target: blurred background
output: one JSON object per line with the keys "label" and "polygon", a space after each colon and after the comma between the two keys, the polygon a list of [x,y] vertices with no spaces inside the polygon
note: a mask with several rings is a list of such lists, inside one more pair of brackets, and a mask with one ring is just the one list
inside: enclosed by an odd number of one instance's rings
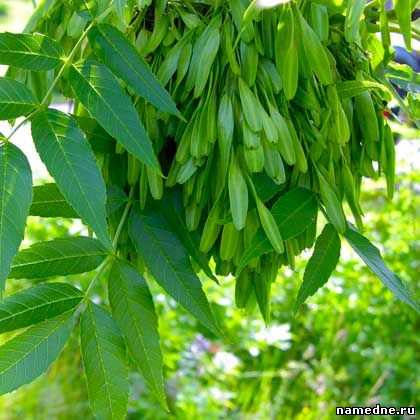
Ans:
{"label": "blurred background", "polygon": [[[372,405],[395,406],[417,406],[419,410],[420,380],[420,356],[419,318],[409,307],[396,299],[343,243],[341,262],[328,283],[316,296],[310,298],[297,315],[293,314],[294,302],[302,279],[305,256],[299,260],[295,271],[282,270],[273,289],[272,322],[267,328],[257,311],[249,314],[235,309],[233,279],[221,279],[221,287],[202,279],[215,314],[227,331],[227,340],[223,343],[205,330],[157,286],[150,282],[158,313],[171,415],[164,413],[147,390],[139,374],[132,369],[129,419],[311,419],[335,419],[335,407]],[[365,235],[380,246],[385,260],[417,298],[420,281],[420,135],[407,121],[404,126],[394,125],[399,132],[397,150],[397,185],[394,202],[387,201],[385,185],[383,181],[364,183],[363,207],[366,215]],[[73,335],[62,354],[46,375],[15,392],[0,397],[0,420],[66,420],[91,418],[76,335]],[[36,241],[87,233],[79,222],[62,219],[43,219],[30,217],[24,247]],[[20,32],[33,9],[33,0],[0,0],[0,31]],[[30,158],[36,185],[48,181],[48,173],[36,157],[28,127],[23,127],[13,139]],[[29,286],[29,281],[8,280],[6,295]],[[85,274],[66,279],[81,287],[86,286],[93,274]],[[104,285],[97,284],[97,301],[106,295]],[[0,122],[0,132],[7,134],[10,130],[6,123]],[[11,337],[6,334],[0,337],[0,344]],[[68,104],[56,103],[56,107],[68,109]]]}

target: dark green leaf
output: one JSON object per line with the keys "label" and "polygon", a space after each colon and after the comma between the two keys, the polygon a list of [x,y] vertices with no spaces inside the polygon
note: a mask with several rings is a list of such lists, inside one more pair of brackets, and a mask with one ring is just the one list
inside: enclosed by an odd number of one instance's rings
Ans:
{"label": "dark green leaf", "polygon": [[173,190],[169,193],[164,195],[160,204],[156,204],[155,211],[161,211],[166,220],[171,227],[172,231],[176,234],[191,257],[200,267],[209,278],[217,283],[219,282],[213,274],[204,255],[199,250],[199,238],[191,234],[186,227],[184,220],[182,201],[182,197]]}
{"label": "dark green leaf", "polygon": [[4,284],[9,272],[12,261],[18,250],[23,237],[27,218],[32,200],[32,176],[29,164],[24,154],[14,145],[9,142],[4,144],[0,144],[0,295],[4,288]]}
{"label": "dark green leaf", "polygon": [[282,186],[280,186],[273,181],[265,172],[254,174],[252,176],[252,181],[255,187],[258,196],[264,203],[271,199],[275,194],[282,190]]}
{"label": "dark green leaf", "polygon": [[51,183],[33,187],[33,198],[30,210],[30,215],[34,216],[47,217],[79,218],[79,216],[71,206],[67,202],[55,183]]}
{"label": "dark green leaf", "polygon": [[298,294],[295,306],[295,311],[297,311],[300,306],[308,297],[312,295],[327,282],[332,272],[335,268],[339,260],[341,244],[339,235],[332,224],[327,224],[316,241],[314,250],[312,255],[306,266],[303,281]]}
{"label": "dark green leaf", "polygon": [[67,312],[76,307],[83,297],[83,293],[78,289],[68,284],[62,283],[49,283],[36,285],[15,294],[5,299],[0,305],[0,333],[2,333],[26,327],[50,319]]}
{"label": "dark green leaf", "polygon": [[128,385],[125,346],[119,330],[117,326],[107,311],[89,301],[81,319],[81,346],[84,368],[87,381],[90,404],[96,418],[110,420],[121,420],[126,418],[128,395]]}
{"label": "dark green leaf", "polygon": [[115,150],[115,142],[113,138],[99,125],[95,119],[89,117],[76,115],[73,114],[72,116],[76,121],[79,126],[85,134],[92,148],[95,152],[104,153],[113,153]]}
{"label": "dark green leaf", "polygon": [[140,212],[136,206],[132,211],[129,226],[130,237],[135,245],[138,253],[143,257],[147,267],[156,280],[175,300],[181,304],[204,325],[216,334],[221,335],[214,319],[199,279],[192,270],[188,255],[180,241],[162,216],[152,211]]}
{"label": "dark green leaf", "polygon": [[124,336],[128,348],[150,389],[165,408],[168,409],[164,390],[162,358],[160,347],[160,341],[158,329],[158,322],[151,294],[145,280],[135,268],[127,262],[118,260],[114,264],[110,273],[108,284],[109,288],[109,298],[113,316]]}
{"label": "dark green leaf", "polygon": [[135,48],[127,39],[125,35],[111,25],[101,24],[93,27],[88,34],[89,40],[96,54],[105,65],[118,77],[125,81],[129,87],[142,97],[154,105],[163,112],[168,112],[180,116],[175,104],[168,93],[156,78],[148,65]]}
{"label": "dark green leaf", "polygon": [[37,279],[58,276],[63,276],[82,273],[94,270],[100,265],[109,252],[99,241],[93,238],[85,237],[69,237],[71,238],[58,239],[50,241],[36,243],[30,247],[19,252],[13,261],[9,277],[14,278]]}
{"label": "dark green leaf", "polygon": [[[271,210],[273,216],[278,225],[283,240],[291,239],[301,234],[316,218],[318,208],[315,194],[309,190],[304,188],[298,187],[289,191],[278,199],[274,204]],[[237,274],[253,259],[273,250],[272,246],[261,228],[260,228],[255,235],[250,245],[244,252],[239,264]]]}
{"label": "dark green leaf", "polygon": [[73,325],[72,318],[69,313],[36,324],[7,342],[0,349],[0,395],[14,390],[25,384],[30,382],[45,372],[58,356],[65,344],[70,334]]}
{"label": "dark green leaf", "polygon": [[144,163],[159,172],[159,164],[153,150],[152,144],[130,99],[121,87],[113,74],[104,66],[93,61],[82,61],[70,67],[70,82],[77,99],[88,109],[91,114],[108,133],[113,137],[128,151]]}
{"label": "dark green leaf", "polygon": [[37,106],[38,102],[32,92],[23,84],[12,79],[0,77],[0,120],[10,120],[30,113]]}
{"label": "dark green leaf", "polygon": [[107,215],[111,215],[124,207],[128,200],[128,198],[124,191],[120,188],[114,185],[108,185],[107,188]]}
{"label": "dark green leaf", "polygon": [[37,34],[26,34],[0,33],[0,64],[9,65],[20,68],[36,71],[44,71],[53,69],[61,63],[64,56],[64,52],[61,46],[54,40],[45,35]]}
{"label": "dark green leaf", "polygon": [[353,226],[349,226],[344,235],[351,246],[354,250],[371,270],[377,275],[387,288],[388,287],[396,297],[405,302],[419,312],[420,310],[420,305],[414,301],[409,292],[394,273],[390,271],[380,254],[379,250],[365,237],[358,232]]}
{"label": "dark green leaf", "polygon": [[107,246],[111,245],[107,228],[105,204],[106,204],[106,194],[105,185],[100,170],[93,153],[85,139],[83,133],[72,118],[59,111],[50,109],[38,113],[32,121],[32,133],[36,148],[41,158],[54,178],[60,190],[66,199],[81,217],[93,230],[101,241]]}

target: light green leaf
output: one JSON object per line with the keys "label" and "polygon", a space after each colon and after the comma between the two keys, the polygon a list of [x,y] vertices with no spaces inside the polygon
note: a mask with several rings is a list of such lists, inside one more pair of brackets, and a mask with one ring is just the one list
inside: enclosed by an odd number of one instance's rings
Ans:
{"label": "light green leaf", "polygon": [[337,92],[338,92],[340,99],[345,99],[352,98],[368,90],[380,90],[384,92],[388,93],[387,89],[381,84],[373,81],[364,80],[358,81],[360,80],[348,80],[342,81],[336,83]]}
{"label": "light green leaf", "polygon": [[412,16],[411,18],[412,7],[413,5],[413,9],[416,2],[411,0],[393,0],[394,7],[397,17],[401,32],[403,36],[405,45],[408,51],[411,51],[411,22]]}
{"label": "light green leaf", "polygon": [[[271,208],[271,212],[277,224],[282,238],[285,240],[293,238],[303,233],[316,218],[318,208],[315,194],[309,190],[304,188],[298,187],[289,191],[278,199]],[[244,252],[238,267],[237,274],[253,259],[273,250],[271,244],[261,228],[259,228],[249,246]]]}
{"label": "light green leaf", "polygon": [[32,176],[29,164],[24,154],[14,145],[9,142],[0,145],[0,295],[4,288],[4,284],[9,272],[12,261],[18,250],[23,237],[27,218],[32,198]]}
{"label": "light green leaf", "polygon": [[188,255],[179,239],[170,228],[164,218],[155,212],[151,211],[140,212],[139,208],[135,207],[132,211],[129,224],[129,234],[138,252],[143,258],[147,267],[157,282],[178,302],[182,305],[205,326],[214,333],[220,336],[220,331],[215,321],[208,302],[199,279],[192,270]]}
{"label": "light green leaf", "polygon": [[302,285],[299,290],[295,306],[295,311],[297,311],[300,306],[308,297],[312,295],[327,282],[332,272],[335,268],[338,262],[340,255],[340,251],[341,245],[340,238],[336,230],[332,224],[327,224],[316,241],[314,251],[306,266]]}
{"label": "light green leaf", "polygon": [[98,267],[110,252],[98,240],[88,237],[69,237],[71,238],[58,239],[50,241],[35,243],[30,247],[19,252],[13,261],[9,277],[14,278],[37,279],[58,276],[63,276],[82,273],[91,271]]}
{"label": "light green leaf", "polygon": [[83,362],[87,381],[90,404],[96,418],[106,420],[122,420],[126,418],[128,398],[128,386],[125,345],[117,326],[107,311],[89,301],[81,319],[81,346]]}
{"label": "light green leaf", "polygon": [[72,118],[66,114],[56,110],[49,109],[38,113],[32,121],[32,134],[37,151],[66,199],[86,223],[92,228],[101,242],[110,247],[111,245],[107,228],[105,203],[106,205],[106,190],[100,169],[92,151],[84,137],[83,133]]}
{"label": "light green leaf", "polygon": [[10,120],[25,115],[27,115],[37,106],[38,102],[32,92],[23,84],[12,79],[0,77],[0,120]]}
{"label": "light green leaf", "polygon": [[0,349],[0,395],[10,392],[32,381],[46,371],[58,356],[65,344],[71,332],[73,324],[71,314],[67,313],[37,324],[31,327],[7,342]]}
{"label": "light green leaf", "polygon": [[128,151],[144,163],[155,170],[160,171],[158,162],[153,150],[152,144],[129,97],[120,86],[114,75],[104,66],[93,61],[81,61],[71,67],[69,79],[77,99],[88,109],[91,114],[109,134],[113,137]]}
{"label": "light green leaf", "polygon": [[0,64],[9,65],[20,68],[36,71],[45,71],[53,69],[60,64],[65,56],[61,45],[54,40],[47,36],[39,34],[26,34],[0,33]]}
{"label": "light green leaf", "polygon": [[127,5],[127,0],[115,0],[114,3],[116,11],[118,15],[118,16],[122,22],[125,22],[124,10]]}
{"label": "light green leaf", "polygon": [[30,210],[30,216],[51,217],[76,218],[80,217],[75,211],[67,202],[55,183],[51,183],[33,187],[33,198]]}
{"label": "light green leaf", "polygon": [[50,319],[74,309],[83,298],[83,293],[78,289],[68,284],[62,283],[50,283],[36,285],[15,294],[5,299],[0,305],[0,333],[2,333],[26,327]]}
{"label": "light green leaf", "polygon": [[147,63],[132,44],[127,39],[125,35],[111,25],[101,24],[93,27],[88,34],[89,40],[95,53],[100,59],[115,75],[123,80],[132,89],[139,95],[154,105],[163,112],[168,112],[175,115],[180,116],[175,104],[169,94],[155,77]]}
{"label": "light green leaf", "polygon": [[164,389],[162,359],[158,326],[158,321],[155,311],[153,300],[148,287],[144,279],[134,267],[125,261],[117,260],[114,264],[110,273],[108,282],[109,290],[109,299],[113,316],[123,334],[128,348],[135,362],[142,373],[144,378],[152,392],[161,403],[166,410],[167,408],[166,398]]}
{"label": "light green leaf", "polygon": [[371,270],[377,275],[387,288],[391,290],[397,298],[403,301],[420,313],[420,307],[419,303],[414,301],[409,291],[404,286],[399,279],[388,267],[382,258],[378,248],[372,244],[369,240],[358,232],[353,226],[349,225],[344,235],[348,242],[354,250]]}

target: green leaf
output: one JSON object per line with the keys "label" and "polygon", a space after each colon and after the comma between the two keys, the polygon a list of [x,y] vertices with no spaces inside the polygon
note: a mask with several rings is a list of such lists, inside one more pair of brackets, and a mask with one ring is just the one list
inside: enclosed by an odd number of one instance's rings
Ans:
{"label": "green leaf", "polygon": [[99,419],[113,420],[126,419],[128,396],[128,386],[125,345],[117,326],[107,311],[95,304],[89,302],[81,318],[81,348],[84,367],[87,381],[90,404],[95,417]]}
{"label": "green leaf", "polygon": [[66,199],[81,217],[93,230],[101,241],[107,246],[111,246],[107,227],[105,206],[106,202],[106,193],[105,186],[100,169],[93,153],[84,137],[83,133],[72,118],[59,111],[50,109],[38,113],[32,121],[32,134],[38,153]]}
{"label": "green leaf", "polygon": [[[278,199],[271,208],[271,212],[277,224],[282,238],[285,240],[293,238],[303,233],[316,218],[318,208],[315,194],[307,189],[298,187],[289,191]],[[244,252],[238,266],[237,275],[246,267],[249,262],[258,257],[273,250],[271,244],[261,228],[259,228],[249,246]]]}
{"label": "green leaf", "polygon": [[160,171],[158,162],[153,150],[152,144],[129,97],[120,86],[114,75],[104,66],[93,61],[81,61],[70,68],[70,82],[77,98],[108,133],[113,137],[128,151],[144,163],[154,169]]}
{"label": "green leaf", "polygon": [[117,186],[113,185],[107,185],[107,215],[111,215],[122,209],[128,201],[128,198],[123,189]]}
{"label": "green leaf", "polygon": [[163,112],[168,112],[175,115],[180,116],[175,104],[169,94],[160,83],[154,75],[146,62],[136,49],[127,39],[125,35],[111,25],[103,24],[94,26],[87,35],[95,53],[100,59],[114,74],[125,82],[138,95],[142,97],[154,105]]}
{"label": "green leaf", "polygon": [[36,279],[77,274],[91,271],[98,267],[110,252],[98,240],[88,237],[69,237],[71,238],[57,239],[50,241],[35,243],[30,247],[19,252],[13,261],[9,277],[19,279]]}
{"label": "green leaf", "polygon": [[382,84],[372,81],[364,80],[360,81],[358,80],[348,80],[346,81],[341,81],[336,83],[337,92],[338,92],[340,99],[345,99],[352,98],[366,91],[371,90],[380,90],[384,92],[388,93],[388,91]]}
{"label": "green leaf", "polygon": [[284,240],[293,238],[301,234],[316,218],[318,209],[316,195],[308,189],[298,187],[289,191],[277,200],[272,207],[271,211],[278,225],[281,235]]}
{"label": "green leaf", "polygon": [[193,236],[188,230],[185,224],[184,210],[183,209],[181,196],[174,191],[164,194],[162,200],[158,203],[157,201],[154,210],[162,212],[163,215],[174,233],[176,234],[190,256],[200,267],[209,278],[217,283],[219,282],[213,274],[204,255],[199,250],[199,239],[197,236]]}
{"label": "green leaf", "polygon": [[397,17],[401,32],[403,36],[405,45],[408,51],[411,51],[411,20],[412,4],[414,9],[415,1],[407,0],[394,0],[394,7]]}
{"label": "green leaf", "polygon": [[332,272],[335,268],[338,262],[340,255],[340,251],[341,245],[340,238],[336,230],[332,224],[327,224],[316,241],[314,251],[306,266],[302,284],[299,290],[295,306],[295,313],[300,306],[308,297],[312,295],[327,282]]}
{"label": "green leaf", "polygon": [[358,232],[353,226],[349,225],[344,235],[351,246],[354,250],[371,270],[377,275],[387,288],[391,290],[397,298],[403,301],[420,313],[420,307],[419,303],[414,301],[409,292],[404,286],[396,275],[392,272],[390,270],[382,258],[378,248],[372,244],[369,240]]}
{"label": "green leaf", "polygon": [[20,68],[36,71],[45,71],[53,69],[60,64],[65,56],[61,45],[54,40],[47,36],[39,34],[26,34],[0,33],[0,64],[9,65]]}
{"label": "green leaf", "polygon": [[38,103],[32,92],[23,84],[12,79],[0,77],[0,120],[10,120],[24,115],[28,115],[37,105]]}
{"label": "green leaf", "polygon": [[89,18],[91,20],[95,17],[96,17],[98,10],[98,4],[97,0],[73,0],[73,7],[80,16]]}
{"label": "green leaf", "polygon": [[68,313],[37,324],[31,327],[7,342],[0,349],[0,395],[10,392],[32,381],[46,371],[58,356],[65,344],[71,332],[73,324],[71,314]]}
{"label": "green leaf", "polygon": [[9,272],[12,261],[18,250],[23,237],[27,218],[32,198],[32,176],[29,164],[24,154],[14,145],[9,142],[4,144],[0,144],[0,295],[4,288],[4,284]]}
{"label": "green leaf", "polygon": [[68,284],[62,283],[49,283],[36,285],[15,294],[5,299],[0,305],[0,333],[2,333],[26,327],[50,319],[67,312],[75,308],[83,298],[83,293],[78,289]]}
{"label": "green leaf", "polygon": [[140,212],[138,206],[132,209],[129,225],[129,234],[138,252],[143,258],[147,267],[157,282],[178,302],[182,305],[204,325],[216,335],[220,335],[220,331],[214,319],[208,302],[203,290],[199,279],[193,271],[186,251],[178,238],[161,215],[151,211]]}
{"label": "green leaf", "polygon": [[67,202],[55,183],[50,183],[38,186],[34,186],[33,191],[33,198],[30,210],[30,216],[50,217],[79,218],[79,216],[71,206]]}
{"label": "green leaf", "polygon": [[127,5],[127,0],[115,0],[114,3],[116,11],[118,16],[122,22],[125,22],[124,10]]}
{"label": "green leaf", "polygon": [[128,348],[149,387],[165,409],[168,409],[164,389],[162,359],[158,326],[158,321],[155,311],[153,300],[148,287],[144,279],[134,267],[125,261],[117,260],[114,264],[110,273],[108,282],[109,290],[109,298],[113,317],[121,330]]}

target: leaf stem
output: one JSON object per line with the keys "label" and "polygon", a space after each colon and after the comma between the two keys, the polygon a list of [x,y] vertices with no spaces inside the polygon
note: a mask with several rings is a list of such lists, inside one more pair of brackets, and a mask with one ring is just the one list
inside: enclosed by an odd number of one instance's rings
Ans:
{"label": "leaf stem", "polygon": [[122,216],[119,224],[116,231],[112,244],[113,249],[115,250],[124,225],[128,216],[130,208],[133,202],[134,191],[134,187],[132,186],[129,193],[128,201],[126,205]]}

